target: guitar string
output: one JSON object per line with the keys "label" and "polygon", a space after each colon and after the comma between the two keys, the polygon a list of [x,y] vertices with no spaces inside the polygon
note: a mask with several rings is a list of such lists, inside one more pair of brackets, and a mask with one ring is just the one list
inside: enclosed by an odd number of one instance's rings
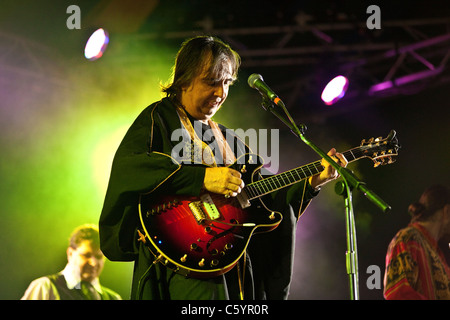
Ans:
{"label": "guitar string", "polygon": [[[256,181],[249,184],[244,188],[250,200],[251,200],[271,192],[285,187],[298,182],[312,175],[319,173],[324,170],[320,160],[319,160],[312,163],[275,175],[265,179]],[[343,152],[344,157],[350,162],[351,162],[362,156],[364,154],[363,147],[359,147]],[[289,175],[292,177],[293,181],[289,180]],[[359,156],[355,156],[358,154],[362,154]],[[309,174],[304,172],[309,171]],[[303,175],[299,172],[303,172]],[[297,178],[293,175],[297,175]]]}

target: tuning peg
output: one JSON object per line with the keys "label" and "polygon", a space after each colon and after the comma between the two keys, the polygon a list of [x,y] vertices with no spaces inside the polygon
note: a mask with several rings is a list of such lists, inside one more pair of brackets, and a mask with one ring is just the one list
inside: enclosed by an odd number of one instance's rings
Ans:
{"label": "tuning peg", "polygon": [[396,132],[395,130],[391,130],[387,137],[387,140],[391,140],[392,139],[396,136]]}
{"label": "tuning peg", "polygon": [[382,137],[378,137],[374,140],[377,142],[383,140],[383,138]]}
{"label": "tuning peg", "polygon": [[374,161],[374,168],[376,168],[381,165],[381,162],[377,161]]}

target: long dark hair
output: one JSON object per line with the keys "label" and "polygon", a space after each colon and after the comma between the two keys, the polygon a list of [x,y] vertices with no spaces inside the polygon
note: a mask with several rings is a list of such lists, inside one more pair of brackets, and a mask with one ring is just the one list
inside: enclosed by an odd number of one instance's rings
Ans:
{"label": "long dark hair", "polygon": [[169,98],[173,98],[180,94],[182,88],[188,86],[192,81],[203,69],[208,63],[210,67],[209,73],[213,75],[218,73],[222,67],[223,63],[226,61],[230,63],[232,70],[232,77],[236,79],[241,60],[239,55],[230,46],[219,39],[211,36],[199,36],[187,40],[183,43],[176,57],[175,63],[172,76],[173,78],[172,83],[167,86],[162,86],[162,90]]}
{"label": "long dark hair", "polygon": [[413,203],[409,206],[408,211],[412,217],[412,222],[419,221],[424,221],[428,220],[433,217],[435,213],[446,205],[450,203],[450,193],[448,188],[442,185],[434,185],[425,190],[421,196],[418,202]]}

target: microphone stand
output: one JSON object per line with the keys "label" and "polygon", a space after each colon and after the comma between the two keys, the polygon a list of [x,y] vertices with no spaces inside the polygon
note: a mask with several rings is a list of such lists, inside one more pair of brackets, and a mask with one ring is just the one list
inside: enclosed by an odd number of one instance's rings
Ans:
{"label": "microphone stand", "polygon": [[[384,212],[388,211],[392,208],[377,195],[366,186],[365,182],[360,181],[350,170],[339,165],[326,153],[305,137],[306,127],[303,123],[297,126],[282,101],[280,100],[278,105],[274,105],[272,101],[265,97],[263,97],[262,107],[267,111],[269,111],[282,121],[291,131],[295,136],[299,137],[302,141],[316,152],[319,156],[327,161],[341,176],[343,181],[336,184],[335,191],[344,197],[346,213],[346,237],[347,241],[346,262],[347,273],[349,277],[350,297],[351,300],[359,300],[359,283],[358,262],[356,233],[352,195],[353,190],[359,191]],[[281,108],[287,120],[283,116],[276,108]]]}

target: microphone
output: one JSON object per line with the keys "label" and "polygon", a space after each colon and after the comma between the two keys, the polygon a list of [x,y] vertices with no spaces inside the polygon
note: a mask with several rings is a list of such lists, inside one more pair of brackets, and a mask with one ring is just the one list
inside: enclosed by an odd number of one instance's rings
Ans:
{"label": "microphone", "polygon": [[259,74],[253,74],[249,76],[248,81],[249,86],[254,89],[258,90],[259,93],[265,98],[267,98],[276,105],[281,106],[279,107],[284,107],[284,103],[281,100],[270,88],[263,80],[263,77]]}

